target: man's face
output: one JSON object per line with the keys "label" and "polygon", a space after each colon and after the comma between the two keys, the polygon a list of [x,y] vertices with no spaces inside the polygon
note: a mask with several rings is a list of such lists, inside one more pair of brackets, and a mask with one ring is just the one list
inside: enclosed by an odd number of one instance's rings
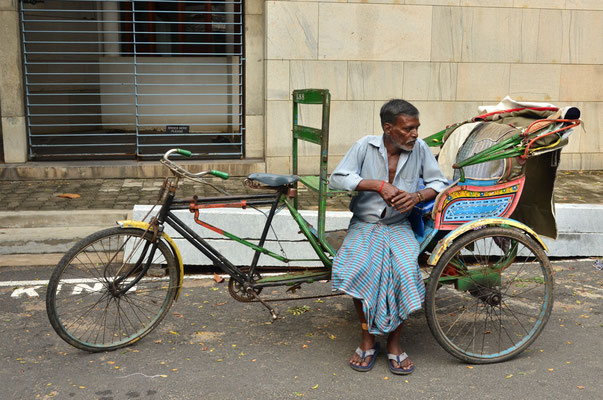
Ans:
{"label": "man's face", "polygon": [[388,123],[384,123],[384,131],[390,137],[392,142],[398,149],[402,149],[411,152],[418,137],[418,129],[420,125],[420,120],[416,117],[412,117],[404,115],[398,115],[396,121],[395,125]]}

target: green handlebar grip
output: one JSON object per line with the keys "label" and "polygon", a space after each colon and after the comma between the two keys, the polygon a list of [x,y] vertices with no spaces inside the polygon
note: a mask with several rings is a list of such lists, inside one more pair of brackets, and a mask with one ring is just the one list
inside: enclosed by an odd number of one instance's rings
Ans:
{"label": "green handlebar grip", "polygon": [[179,149],[176,149],[177,153],[183,155],[187,157],[191,157],[192,156],[192,152],[187,150],[181,149],[177,148]]}
{"label": "green handlebar grip", "polygon": [[211,174],[215,176],[225,180],[229,178],[229,174],[228,173],[216,170],[211,170],[210,173]]}

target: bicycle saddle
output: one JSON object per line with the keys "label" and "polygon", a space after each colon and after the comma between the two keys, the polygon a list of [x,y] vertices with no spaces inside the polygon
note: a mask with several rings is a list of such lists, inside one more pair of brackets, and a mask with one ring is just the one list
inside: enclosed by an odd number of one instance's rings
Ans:
{"label": "bicycle saddle", "polygon": [[284,175],[264,173],[253,173],[248,175],[248,179],[257,181],[265,185],[272,187],[282,186],[290,184],[299,181],[299,177],[295,175]]}

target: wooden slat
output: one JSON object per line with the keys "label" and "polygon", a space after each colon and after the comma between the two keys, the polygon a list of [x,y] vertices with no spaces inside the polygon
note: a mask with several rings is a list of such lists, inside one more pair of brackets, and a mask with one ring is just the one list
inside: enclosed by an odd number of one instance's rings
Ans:
{"label": "wooden slat", "polygon": [[306,141],[316,144],[321,145],[321,139],[322,131],[319,129],[298,125],[295,125],[293,129],[293,134],[294,138],[300,139]]}

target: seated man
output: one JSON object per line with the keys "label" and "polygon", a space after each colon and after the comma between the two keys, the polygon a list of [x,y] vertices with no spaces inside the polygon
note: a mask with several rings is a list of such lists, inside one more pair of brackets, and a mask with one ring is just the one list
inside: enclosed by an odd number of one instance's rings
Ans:
{"label": "seated man", "polygon": [[[400,337],[402,323],[413,312],[421,308],[424,298],[425,290],[418,266],[419,245],[416,240],[407,217],[414,206],[421,201],[432,199],[448,185],[434,157],[425,142],[418,138],[419,112],[414,106],[404,100],[394,99],[383,105],[380,112],[381,123],[384,133],[380,136],[366,136],[356,142],[337,166],[330,179],[330,187],[334,189],[359,191],[349,206],[354,215],[350,222],[347,235],[334,260],[332,271],[332,287],[334,291],[343,291],[354,298],[354,304],[361,323],[363,340],[350,361],[350,366],[357,371],[369,371],[372,367],[379,348],[374,335],[389,334],[387,342],[388,363],[391,371],[396,374],[410,374],[415,368],[401,348]],[[427,188],[418,190],[420,177]]]}

